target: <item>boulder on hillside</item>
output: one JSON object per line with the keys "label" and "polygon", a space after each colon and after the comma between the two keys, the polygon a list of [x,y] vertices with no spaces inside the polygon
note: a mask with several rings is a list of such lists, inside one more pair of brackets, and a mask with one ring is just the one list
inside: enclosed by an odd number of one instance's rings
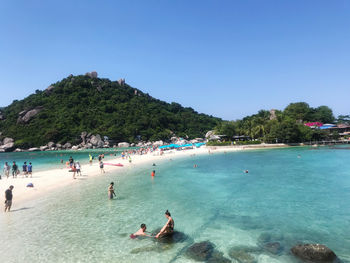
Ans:
{"label": "boulder on hillside", "polygon": [[17,148],[13,151],[16,152],[23,152],[23,150],[19,148]]}
{"label": "boulder on hillside", "polygon": [[88,72],[84,75],[91,77],[92,78],[97,78],[98,74],[96,71],[91,71],[93,72]]}
{"label": "boulder on hillside", "polygon": [[160,146],[164,145],[164,142],[161,140],[157,141],[156,141],[152,144],[155,146]]}
{"label": "boulder on hillside", "polygon": [[1,149],[5,152],[9,152],[13,150],[14,150],[14,142],[10,142],[10,143],[5,144],[1,146],[0,145],[0,149]]}
{"label": "boulder on hillside", "polygon": [[5,139],[4,137],[3,144],[6,144],[14,142],[14,139],[7,137]]}
{"label": "boulder on hillside", "polygon": [[40,146],[40,150],[43,151],[47,150],[49,148],[46,144],[45,146]]}
{"label": "boulder on hillside", "polygon": [[323,263],[332,263],[339,262],[339,261],[335,253],[330,249],[324,245],[318,244],[301,244],[294,246],[291,250],[292,253],[299,258],[303,260],[308,262]]}
{"label": "boulder on hillside", "polygon": [[3,112],[0,111],[0,121],[5,119],[5,117],[3,113]]}
{"label": "boulder on hillside", "polygon": [[70,149],[74,150],[78,150],[79,148],[79,146],[75,146],[77,145],[71,147],[73,148]]}
{"label": "boulder on hillside", "polygon": [[50,142],[46,145],[51,149],[53,147],[55,147],[55,143],[54,142]]}
{"label": "boulder on hillside", "polygon": [[19,115],[18,120],[17,118],[17,123],[25,124],[27,123],[41,111],[43,110],[43,107],[40,106],[33,109],[25,111],[20,112]]}
{"label": "boulder on hillside", "polygon": [[126,142],[120,142],[122,143],[118,143],[118,147],[123,148],[131,147],[130,146],[130,144]]}
{"label": "boulder on hillside", "polygon": [[52,85],[49,86],[49,87],[44,90],[44,93],[48,95],[50,95],[55,87]]}
{"label": "boulder on hillside", "polygon": [[96,135],[92,135],[89,141],[93,146],[96,146],[101,143],[100,142],[104,143],[103,142],[100,135],[98,134]]}
{"label": "boulder on hillside", "polygon": [[56,146],[56,148],[60,149],[61,147],[62,149],[62,145],[59,143],[57,143]]}
{"label": "boulder on hillside", "polygon": [[80,136],[82,140],[82,144],[85,145],[86,143],[87,132],[85,131],[83,131]]}
{"label": "boulder on hillside", "polygon": [[68,142],[66,143],[62,146],[62,147],[66,149],[70,149],[72,146],[72,144]]}

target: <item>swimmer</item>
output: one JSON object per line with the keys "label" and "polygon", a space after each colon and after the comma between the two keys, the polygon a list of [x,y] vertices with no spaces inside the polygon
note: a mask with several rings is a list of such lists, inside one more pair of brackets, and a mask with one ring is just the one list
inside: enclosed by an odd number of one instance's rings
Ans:
{"label": "swimmer", "polygon": [[249,173],[249,171],[247,170],[245,170],[244,173]]}
{"label": "swimmer", "polygon": [[151,176],[154,177],[155,175],[155,171],[154,169],[151,173]]}
{"label": "swimmer", "polygon": [[155,237],[158,238],[162,236],[172,234],[174,230],[174,221],[171,216],[170,212],[167,210],[166,209],[165,216],[168,220],[167,222],[160,231]]}
{"label": "swimmer", "polygon": [[297,158],[301,158],[301,157],[300,153],[297,157]]}
{"label": "swimmer", "polygon": [[154,162],[152,166],[156,166],[156,164]]}
{"label": "swimmer", "polygon": [[147,228],[145,224],[141,224],[140,229],[136,232],[135,233],[130,235],[130,238],[134,239],[138,237],[139,236],[144,236],[151,237],[153,236],[148,235],[145,233]]}
{"label": "swimmer", "polygon": [[195,163],[193,167],[196,168],[199,166],[196,164]]}

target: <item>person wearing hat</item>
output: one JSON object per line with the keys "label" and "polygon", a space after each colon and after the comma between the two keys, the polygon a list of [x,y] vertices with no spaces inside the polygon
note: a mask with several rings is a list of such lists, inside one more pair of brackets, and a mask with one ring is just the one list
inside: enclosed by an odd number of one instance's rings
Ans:
{"label": "person wearing hat", "polygon": [[12,191],[14,187],[14,186],[10,185],[12,186],[9,186],[9,190],[8,188],[5,192],[5,213],[7,210],[9,213],[12,205],[12,200],[13,196]]}
{"label": "person wearing hat", "polygon": [[113,199],[113,196],[117,196],[116,195],[114,191],[114,182],[111,182],[108,188],[108,193],[109,199]]}

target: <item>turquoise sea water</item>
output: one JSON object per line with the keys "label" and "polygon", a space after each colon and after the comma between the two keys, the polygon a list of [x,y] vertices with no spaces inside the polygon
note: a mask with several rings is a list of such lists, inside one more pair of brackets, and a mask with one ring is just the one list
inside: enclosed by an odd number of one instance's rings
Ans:
{"label": "turquoise sea water", "polygon": [[32,162],[34,172],[47,169],[60,168],[62,167],[61,161],[62,159],[64,165],[69,159],[71,155],[75,161],[78,161],[82,164],[89,162],[89,154],[90,154],[97,159],[99,154],[105,154],[104,160],[110,159],[120,155],[124,148],[109,148],[105,149],[97,149],[74,151],[70,150],[54,151],[22,152],[16,153],[12,152],[6,153],[0,153],[0,166],[3,167],[5,162],[8,162],[11,166],[14,160],[18,165],[21,170],[21,165],[26,161],[27,163]]}
{"label": "turquoise sea water", "polygon": [[[208,240],[214,244],[216,251],[221,252],[221,262],[239,262],[229,256],[231,250],[241,246],[250,247],[251,262],[298,262],[290,254],[289,249],[298,242],[315,242],[327,245],[345,262],[350,262],[350,150],[346,148],[298,148],[259,150],[196,156],[171,161],[168,157],[162,161],[157,162],[155,179],[150,179],[150,173],[154,168],[149,164],[142,167],[126,168],[123,173],[88,178],[17,207],[14,199],[14,211],[8,214],[0,213],[0,262],[195,262],[184,253],[191,244]],[[166,208],[170,211],[175,221],[175,229],[182,233],[177,243],[160,243],[148,238],[132,240],[127,236],[137,230],[141,223],[146,223],[149,231],[159,228],[166,222],[164,215]],[[281,247],[276,255],[262,249],[264,241],[279,242]],[[118,199],[111,201],[107,199],[107,187],[111,181],[115,181]],[[249,170],[248,174],[244,173],[245,168]]]}

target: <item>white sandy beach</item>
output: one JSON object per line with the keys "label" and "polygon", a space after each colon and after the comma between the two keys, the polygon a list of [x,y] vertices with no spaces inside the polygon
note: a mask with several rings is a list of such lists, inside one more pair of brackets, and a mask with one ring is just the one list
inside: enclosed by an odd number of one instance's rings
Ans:
{"label": "white sandy beach", "polygon": [[[0,193],[4,193],[7,188],[11,185],[14,185],[13,194],[13,209],[19,208],[24,201],[32,200],[48,192],[57,191],[61,188],[70,184],[76,184],[80,182],[79,177],[75,181],[73,178],[73,173],[66,168],[55,169],[37,172],[34,171],[32,178],[27,178],[20,174],[14,180],[11,175],[9,178],[3,177],[0,181]],[[196,149],[178,151],[174,150],[164,152],[161,156],[158,151],[144,155],[132,155],[132,164],[126,159],[119,157],[106,161],[106,163],[120,163],[125,166],[120,167],[105,165],[106,174],[101,174],[98,162],[96,159],[91,166],[88,164],[82,165],[82,173],[84,178],[87,178],[95,176],[106,176],[110,173],[115,173],[120,172],[124,169],[132,167],[136,167],[148,163],[156,163],[161,160],[171,159],[193,155],[206,154],[212,153],[238,151],[242,150],[251,149],[287,147],[283,144],[278,144],[268,145],[231,146],[221,147],[203,147]],[[32,188],[26,187],[28,183],[33,183],[34,187]]]}

